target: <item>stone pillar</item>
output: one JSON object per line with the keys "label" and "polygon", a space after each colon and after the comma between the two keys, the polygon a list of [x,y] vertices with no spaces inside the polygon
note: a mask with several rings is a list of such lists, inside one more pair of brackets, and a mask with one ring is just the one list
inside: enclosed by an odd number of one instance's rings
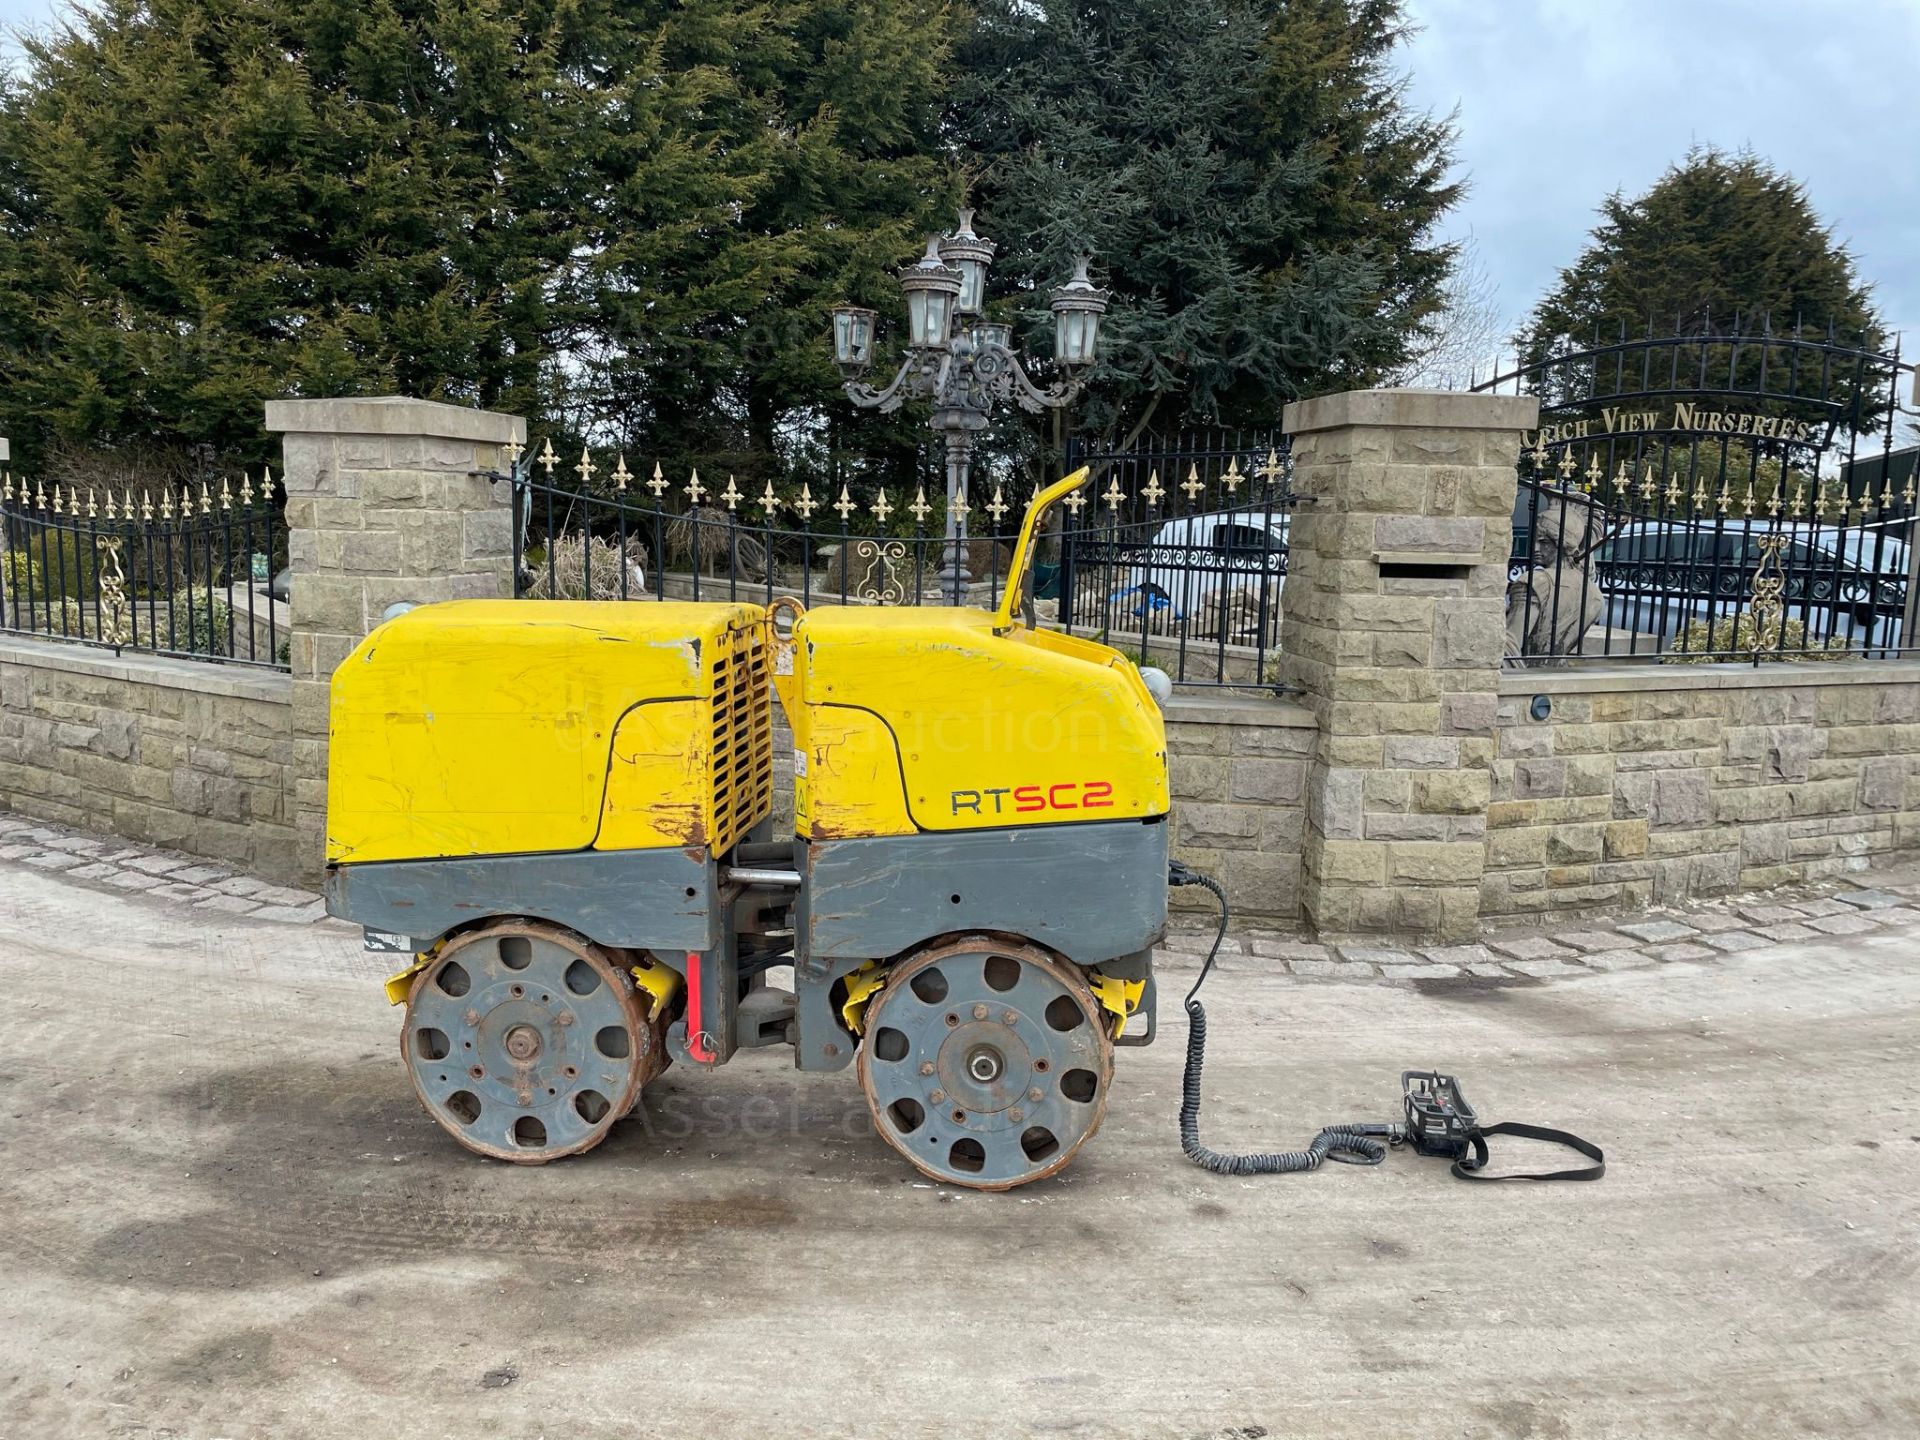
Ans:
{"label": "stone pillar", "polygon": [[511,597],[513,553],[509,488],[471,473],[506,468],[505,444],[525,439],[526,423],[517,417],[400,397],[271,401],[266,408],[266,428],[282,433],[291,580],[289,638],[293,715],[294,821],[303,871],[309,880],[319,876],[324,858],[329,681],[334,669],[395,602]]}
{"label": "stone pillar", "polygon": [[9,440],[5,437],[0,437],[0,463],[4,463],[10,461],[10,449]]}
{"label": "stone pillar", "polygon": [[1282,673],[1319,719],[1319,736],[1308,768],[1302,899],[1307,918],[1323,934],[1387,932],[1436,938],[1466,937],[1477,925],[1505,624],[1505,595],[1520,434],[1538,423],[1534,398],[1409,390],[1342,392],[1287,406],[1295,489],[1304,497],[1293,517],[1282,629]]}

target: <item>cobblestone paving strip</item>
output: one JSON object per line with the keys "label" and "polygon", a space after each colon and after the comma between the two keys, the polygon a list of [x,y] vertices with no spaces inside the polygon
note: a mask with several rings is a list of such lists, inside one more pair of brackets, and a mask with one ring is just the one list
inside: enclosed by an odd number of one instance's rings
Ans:
{"label": "cobblestone paving strip", "polygon": [[[1279,932],[1247,931],[1229,940],[1219,963],[1224,966],[1286,971],[1303,979],[1403,983],[1462,978],[1530,984],[1653,966],[1723,962],[1826,936],[1861,936],[1911,927],[1920,921],[1920,863],[1910,863],[1834,879],[1826,888],[1734,897],[1685,910],[1567,921],[1564,931],[1543,924],[1536,933],[1514,933],[1509,922],[1476,942],[1398,947],[1382,939],[1317,943]],[[1156,962],[1171,973],[1197,964],[1211,941],[1213,931],[1181,915]]]}
{"label": "cobblestone paving strip", "polygon": [[0,813],[0,863],[17,863],[60,873],[67,879],[96,887],[133,893],[145,899],[278,924],[309,925],[326,918],[323,898],[312,892],[238,874],[228,867],[107,838],[84,835],[61,826]]}

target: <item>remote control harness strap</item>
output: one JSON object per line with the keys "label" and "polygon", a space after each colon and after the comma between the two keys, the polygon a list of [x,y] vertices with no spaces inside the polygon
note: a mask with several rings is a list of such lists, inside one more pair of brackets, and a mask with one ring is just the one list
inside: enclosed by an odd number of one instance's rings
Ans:
{"label": "remote control harness strap", "polygon": [[[1588,1181],[1600,1179],[1606,1171],[1604,1154],[1600,1147],[1566,1131],[1516,1122],[1504,1122],[1473,1129],[1467,1137],[1471,1153],[1454,1160],[1451,1173],[1462,1179],[1481,1181]],[[1487,1174],[1482,1172],[1489,1159],[1486,1137],[1508,1135],[1566,1145],[1595,1162],[1591,1166],[1541,1173]]]}

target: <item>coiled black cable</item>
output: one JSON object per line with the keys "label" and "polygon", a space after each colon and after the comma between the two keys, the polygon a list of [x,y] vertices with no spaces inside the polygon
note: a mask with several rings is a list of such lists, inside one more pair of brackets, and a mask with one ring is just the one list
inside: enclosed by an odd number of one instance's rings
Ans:
{"label": "coiled black cable", "polygon": [[1376,1165],[1384,1161],[1388,1148],[1363,1130],[1386,1131],[1386,1126],[1337,1125],[1323,1128],[1304,1150],[1233,1155],[1210,1150],[1200,1141],[1199,1128],[1207,1017],[1197,995],[1209,974],[1229,924],[1229,903],[1218,883],[1174,860],[1169,867],[1170,886],[1197,885],[1211,892],[1221,908],[1217,933],[1195,982],[1182,1003],[1190,1020],[1179,1127],[1182,1149],[1192,1162],[1213,1173],[1240,1176],[1313,1171],[1329,1157],[1342,1163]]}

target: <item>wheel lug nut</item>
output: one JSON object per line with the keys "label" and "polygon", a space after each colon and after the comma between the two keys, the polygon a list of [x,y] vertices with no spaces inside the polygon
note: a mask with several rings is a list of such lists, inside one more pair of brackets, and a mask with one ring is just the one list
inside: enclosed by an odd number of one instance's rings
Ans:
{"label": "wheel lug nut", "polygon": [[575,1017],[570,1010],[561,1012],[555,1017],[557,1023],[563,1026],[570,1026],[575,1023]]}
{"label": "wheel lug nut", "polygon": [[922,1062],[919,1068],[919,1073],[923,1076],[930,1076],[934,1074],[936,1067],[932,1061]]}
{"label": "wheel lug nut", "polygon": [[523,1090],[518,1093],[518,1099],[521,1106],[530,1106],[532,1102],[532,1094],[530,1090]]}
{"label": "wheel lug nut", "polygon": [[1013,1026],[1017,1021],[1019,1017],[1016,1011],[1010,1009],[1003,1012],[1002,1017],[1002,1022],[1009,1027]]}
{"label": "wheel lug nut", "polygon": [[470,1007],[463,1015],[463,1021],[470,1027],[479,1026],[481,1019],[480,1013],[474,1008]]}
{"label": "wheel lug nut", "polygon": [[943,1103],[946,1097],[943,1090],[936,1089],[929,1093],[929,1100],[935,1104]]}
{"label": "wheel lug nut", "polygon": [[1039,1087],[1033,1087],[1028,1092],[1028,1101],[1035,1103],[1039,1103],[1043,1098],[1043,1093]]}
{"label": "wheel lug nut", "polygon": [[1022,1123],[1025,1117],[1023,1111],[1018,1108],[1014,1108],[1009,1113],[1010,1121],[1015,1124]]}
{"label": "wheel lug nut", "polygon": [[983,1003],[974,1005],[972,1012],[973,1018],[980,1021],[986,1020],[990,1012],[988,1006]]}

